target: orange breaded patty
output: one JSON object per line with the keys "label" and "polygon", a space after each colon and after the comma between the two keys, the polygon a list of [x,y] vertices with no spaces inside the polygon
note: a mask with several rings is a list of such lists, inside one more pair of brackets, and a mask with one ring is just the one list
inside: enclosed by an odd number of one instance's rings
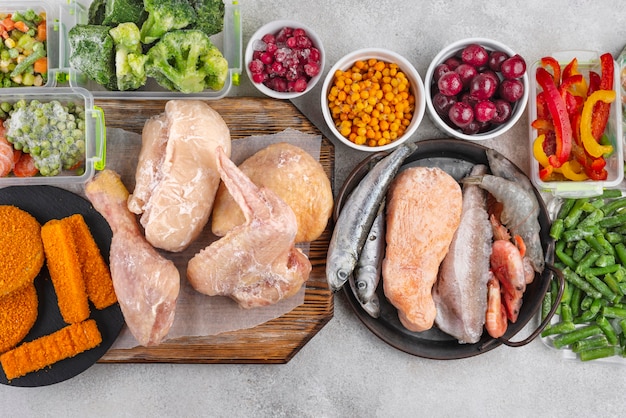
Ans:
{"label": "orange breaded patty", "polygon": [[44,258],[44,253],[41,235],[41,226],[33,216],[23,210],[11,205],[0,205],[0,297],[16,290],[33,281],[43,266]]}
{"label": "orange breaded patty", "polygon": [[0,297],[0,354],[16,346],[28,333],[36,321],[38,312],[38,299],[36,289],[33,284],[27,284],[21,288],[6,295]]}

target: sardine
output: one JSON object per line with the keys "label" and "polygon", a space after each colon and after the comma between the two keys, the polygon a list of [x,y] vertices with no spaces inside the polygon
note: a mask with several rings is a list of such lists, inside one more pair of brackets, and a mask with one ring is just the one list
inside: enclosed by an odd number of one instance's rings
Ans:
{"label": "sardine", "polygon": [[376,291],[381,277],[382,261],[384,257],[385,247],[385,220],[384,201],[383,201],[359,257],[354,273],[350,279],[350,285],[355,296],[365,311],[374,318],[378,318],[380,314],[380,303]]}
{"label": "sardine", "polygon": [[[459,340],[460,343],[476,343],[481,337],[485,320],[485,314],[487,307],[487,285],[490,275],[489,259],[492,246],[492,229],[487,210],[487,193],[475,184],[463,184],[463,204],[460,224],[454,235],[452,242],[439,270],[438,279],[433,289],[433,298],[437,307],[436,325],[443,331]],[[469,174],[475,176],[484,174],[488,171],[486,165],[476,165]]]}
{"label": "sardine", "polygon": [[545,262],[540,235],[540,226],[538,218],[540,207],[537,199],[515,180],[509,180],[503,177],[488,174],[481,176],[471,176],[462,180],[463,183],[473,183],[488,191],[497,201],[503,204],[501,220],[511,233],[521,236],[526,247],[526,254],[530,259],[535,271],[541,273],[544,268]]}
{"label": "sardine", "polygon": [[335,292],[341,289],[353,273],[361,251],[373,224],[379,208],[391,183],[404,160],[414,152],[418,146],[415,142],[408,142],[401,145],[389,155],[379,161],[365,176],[351,194],[343,206],[334,228],[329,245],[327,257],[326,270],[327,279],[330,289]]}

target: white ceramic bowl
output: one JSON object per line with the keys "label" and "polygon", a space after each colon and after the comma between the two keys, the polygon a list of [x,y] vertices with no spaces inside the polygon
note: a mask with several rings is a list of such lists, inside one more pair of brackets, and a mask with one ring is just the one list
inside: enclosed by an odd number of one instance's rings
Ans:
{"label": "white ceramic bowl", "polygon": [[528,99],[529,84],[528,71],[529,64],[527,61],[527,70],[522,79],[524,87],[524,92],[522,98],[512,107],[512,115],[508,121],[488,131],[471,135],[463,133],[460,129],[452,127],[445,122],[437,112],[434,107],[432,101],[433,92],[432,88],[433,76],[436,67],[447,59],[454,56],[467,46],[471,44],[477,44],[481,45],[488,51],[500,50],[511,56],[517,53],[506,45],[494,40],[482,38],[467,38],[455,42],[442,49],[433,59],[426,73],[425,80],[426,101],[429,116],[433,122],[438,128],[452,137],[459,139],[472,140],[484,140],[494,138],[508,131],[519,119],[524,113]]}
{"label": "white ceramic bowl", "polygon": [[[405,142],[415,133],[423,118],[425,112],[426,104],[424,89],[424,84],[420,75],[411,63],[404,57],[392,51],[386,49],[368,48],[357,50],[346,55],[337,61],[334,66],[330,69],[324,81],[321,93],[321,108],[325,122],[336,138],[351,148],[362,151],[371,152],[377,152],[392,149]],[[333,84],[335,74],[337,70],[346,70],[353,66],[356,61],[369,59],[371,58],[397,64],[404,73],[410,82],[411,90],[415,98],[415,108],[410,122],[404,134],[389,144],[378,146],[358,145],[342,135],[336,127],[331,114],[328,101],[328,94]]]}
{"label": "white ceramic bowl", "polygon": [[[252,84],[262,93],[270,97],[280,99],[291,99],[307,93],[312,89],[320,79],[324,70],[325,60],[325,53],[322,41],[315,31],[302,23],[290,20],[277,20],[268,23],[259,28],[251,37],[247,45],[244,59],[246,72]],[[261,83],[255,83],[252,79],[252,74],[249,68],[249,64],[252,60],[255,42],[260,41],[263,36],[269,33],[276,35],[283,27],[299,28],[304,29],[311,40],[314,47],[318,49],[320,53],[319,73],[308,81],[306,90],[302,92],[278,92],[268,87]]]}

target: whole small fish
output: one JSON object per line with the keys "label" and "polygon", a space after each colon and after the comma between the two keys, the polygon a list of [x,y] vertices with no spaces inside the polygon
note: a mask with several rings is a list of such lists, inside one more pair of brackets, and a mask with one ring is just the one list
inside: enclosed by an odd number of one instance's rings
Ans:
{"label": "whole small fish", "polygon": [[378,318],[380,314],[380,303],[376,291],[381,277],[382,261],[384,257],[385,247],[385,222],[384,201],[375,219],[369,234],[361,252],[353,275],[350,279],[350,284],[354,294],[364,310],[372,317]]}
{"label": "whole small fish", "polygon": [[406,158],[414,152],[418,145],[413,142],[407,142],[379,161],[365,176],[351,194],[345,203],[336,222],[329,245],[327,257],[326,270],[327,279],[330,289],[335,292],[342,288],[354,271],[358,258],[376,217],[378,210],[395,175]]}

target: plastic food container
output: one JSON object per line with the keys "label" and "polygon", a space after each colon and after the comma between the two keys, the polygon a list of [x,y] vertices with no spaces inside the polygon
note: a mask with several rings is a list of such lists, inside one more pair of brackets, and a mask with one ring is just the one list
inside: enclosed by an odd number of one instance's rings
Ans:
{"label": "plastic food container", "polygon": [[[25,11],[29,9],[33,10],[38,14],[44,12],[46,16],[47,33],[46,50],[48,74],[48,78],[42,87],[52,87],[56,84],[55,75],[55,70],[58,65],[58,55],[59,35],[58,26],[56,22],[57,8],[52,6],[49,2],[42,0],[36,1],[24,0],[15,2],[2,2],[0,5],[0,13],[14,13],[18,11]],[[19,88],[25,88],[25,86],[19,86]]]}
{"label": "plastic food container", "polygon": [[226,96],[233,85],[238,85],[242,67],[242,40],[240,6],[237,1],[224,0],[225,6],[224,28],[222,32],[211,37],[212,43],[217,46],[228,62],[229,71],[223,88],[218,91],[208,90],[198,93],[186,94],[165,89],[149,77],[146,85],[136,91],[110,91],[93,81],[87,79],[78,71],[72,68],[69,63],[70,52],[68,33],[71,28],[78,24],[85,24],[88,20],[88,10],[92,1],[67,0],[66,4],[60,5],[59,22],[61,26],[60,37],[58,45],[59,49],[60,74],[59,78],[69,82],[70,87],[81,87],[91,91],[94,97],[99,98],[132,99],[160,99],[187,98],[218,99]]}
{"label": "plastic food container", "polygon": [[19,185],[61,185],[84,184],[94,175],[95,170],[104,169],[106,152],[106,131],[103,111],[94,105],[94,100],[92,94],[83,88],[75,87],[60,87],[53,89],[40,87],[36,88],[28,88],[12,88],[0,89],[0,103],[7,102],[12,104],[23,99],[27,101],[36,100],[45,103],[55,100],[59,101],[62,105],[73,103],[83,106],[85,110],[85,151],[82,159],[83,163],[81,169],[64,171],[55,176],[14,177],[12,173],[6,177],[0,177],[0,187]]}
{"label": "plastic food container", "polygon": [[[539,176],[539,165],[533,154],[533,145],[538,135],[537,130],[529,126],[529,144],[531,167],[531,180],[540,191],[552,193],[556,196],[569,197],[584,197],[600,195],[604,189],[616,187],[622,182],[624,175],[622,110],[621,101],[620,74],[620,66],[614,61],[614,89],[617,95],[611,106],[611,112],[605,132],[614,150],[610,155],[605,157],[608,175],[606,180],[602,181],[587,180],[581,181],[543,181]],[[594,71],[600,74],[600,53],[593,51],[565,51],[545,54],[556,59],[562,70],[575,56],[578,60],[578,71],[589,81],[589,71]],[[541,64],[540,60],[531,65],[528,72],[530,80],[529,103],[529,124],[537,119],[537,106],[536,95],[542,90],[537,85],[535,74],[537,69]]]}

